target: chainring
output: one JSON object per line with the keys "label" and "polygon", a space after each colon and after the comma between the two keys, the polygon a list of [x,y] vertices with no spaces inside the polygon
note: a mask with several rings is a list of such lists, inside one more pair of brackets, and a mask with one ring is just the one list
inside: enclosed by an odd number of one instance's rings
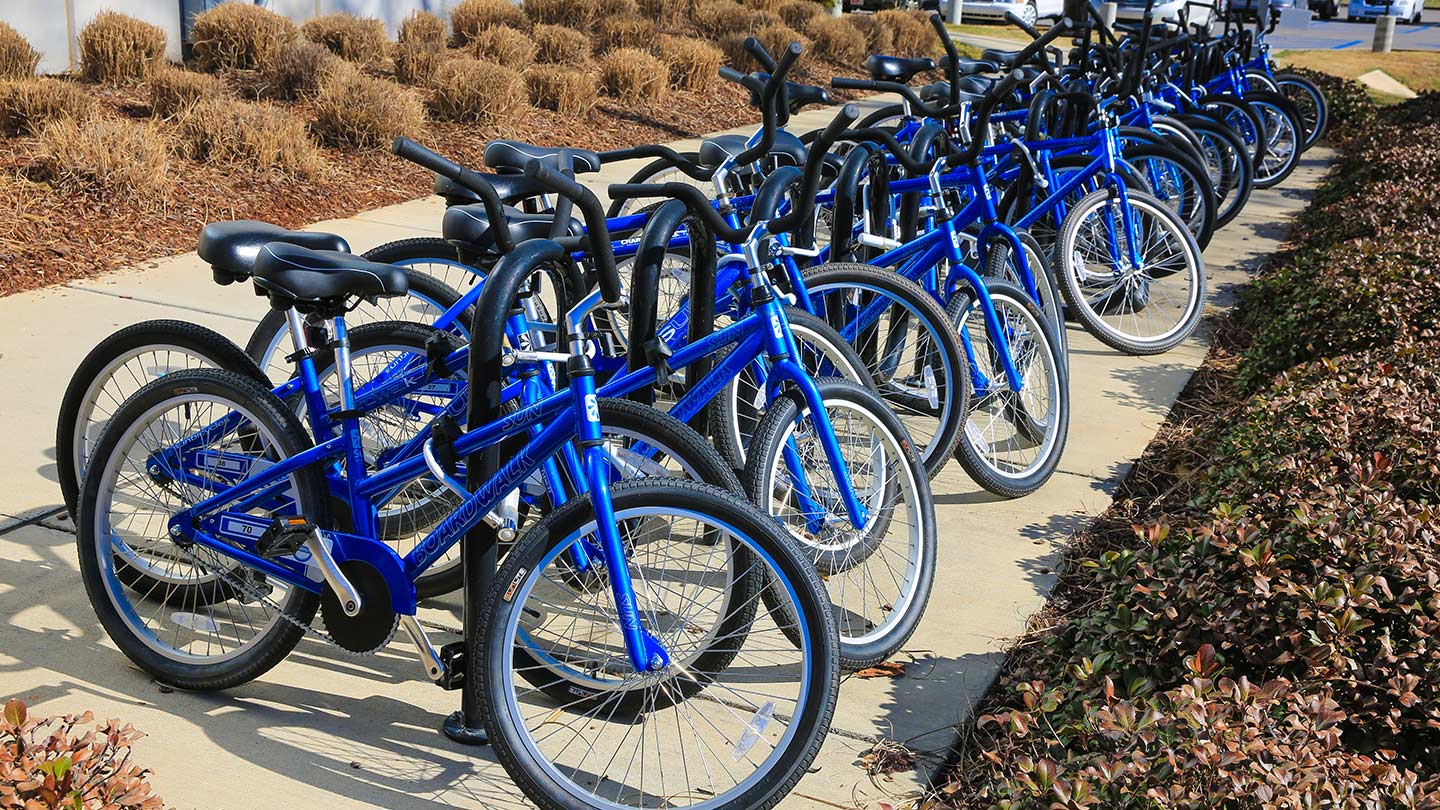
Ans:
{"label": "chainring", "polygon": [[361,599],[361,611],[354,617],[346,615],[337,596],[329,586],[322,591],[320,610],[326,630],[336,644],[348,651],[360,654],[373,653],[388,645],[398,625],[399,617],[392,609],[388,585],[380,572],[369,564],[358,560],[350,560],[339,564],[340,569],[355,588]]}

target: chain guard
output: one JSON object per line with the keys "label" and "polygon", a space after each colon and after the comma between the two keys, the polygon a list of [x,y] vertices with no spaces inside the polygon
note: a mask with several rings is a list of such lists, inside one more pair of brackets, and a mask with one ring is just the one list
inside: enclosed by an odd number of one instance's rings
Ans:
{"label": "chain guard", "polygon": [[373,653],[388,645],[398,625],[399,616],[392,610],[388,586],[382,574],[370,564],[357,560],[349,560],[338,565],[360,596],[362,605],[359,614],[353,617],[346,615],[335,592],[327,586],[322,592],[320,610],[326,631],[337,645],[350,652],[360,654]]}

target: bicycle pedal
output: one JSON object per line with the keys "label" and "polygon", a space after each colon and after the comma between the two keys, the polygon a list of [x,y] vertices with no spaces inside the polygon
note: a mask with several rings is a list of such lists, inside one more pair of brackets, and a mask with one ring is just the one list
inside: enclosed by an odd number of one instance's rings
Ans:
{"label": "bicycle pedal", "polygon": [[284,516],[275,518],[271,525],[256,542],[256,551],[259,556],[268,560],[295,554],[316,529],[315,525],[302,516]]}
{"label": "bicycle pedal", "polygon": [[438,654],[442,668],[442,672],[437,682],[442,689],[452,691],[464,688],[466,660],[464,640],[447,643],[439,648]]}

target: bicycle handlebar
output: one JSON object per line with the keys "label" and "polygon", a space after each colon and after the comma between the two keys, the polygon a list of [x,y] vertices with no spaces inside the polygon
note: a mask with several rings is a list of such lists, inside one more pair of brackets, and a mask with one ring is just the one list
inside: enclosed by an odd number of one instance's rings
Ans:
{"label": "bicycle handlebar", "polygon": [[524,176],[546,186],[558,194],[570,200],[580,209],[585,222],[591,255],[596,267],[598,283],[603,297],[607,303],[617,303],[621,296],[621,285],[614,259],[604,209],[597,197],[580,183],[538,160],[529,160],[524,167]]}
{"label": "bicycle handlebar", "polygon": [[662,158],[691,178],[703,181],[713,178],[714,169],[700,166],[673,149],[663,145],[647,144],[600,153],[601,164],[640,158]]}
{"label": "bicycle handlebar", "polygon": [[495,235],[496,247],[502,254],[509,251],[515,247],[508,226],[503,204],[494,188],[481,173],[464,167],[404,136],[399,136],[392,143],[391,151],[396,155],[453,181],[479,196],[491,222],[491,230]]}
{"label": "bicycle handlebar", "polygon": [[681,200],[718,237],[733,244],[743,243],[748,236],[749,229],[731,227],[700,188],[684,183],[672,182],[661,184],[613,184],[608,187],[608,195],[614,200],[638,198],[665,197]]}
{"label": "bicycle handlebar", "polygon": [[[773,235],[792,231],[808,220],[814,208],[814,201],[819,189],[820,174],[829,150],[842,134],[860,115],[858,106],[847,103],[818,136],[809,148],[801,189],[793,208],[788,215],[771,220],[766,227]],[[756,222],[752,214],[752,226]]]}
{"label": "bicycle handlebar", "polygon": [[953,106],[959,104],[959,54],[943,18],[939,13],[933,13],[929,18],[932,26],[935,30],[949,58],[946,68],[947,78],[950,84],[949,105]]}

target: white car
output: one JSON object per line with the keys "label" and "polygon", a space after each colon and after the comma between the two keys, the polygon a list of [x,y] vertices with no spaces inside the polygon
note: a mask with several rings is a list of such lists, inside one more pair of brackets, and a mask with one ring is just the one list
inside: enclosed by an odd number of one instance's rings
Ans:
{"label": "white car", "polygon": [[[1151,10],[1153,20],[1158,23],[1168,19],[1178,19],[1187,6],[1186,0],[1156,0]],[[1117,0],[1117,20],[1126,21],[1142,21],[1145,13],[1146,0]],[[1189,23],[1193,25],[1208,25],[1213,15],[1209,5],[1190,4],[1188,9]],[[1223,11],[1227,4],[1220,4]]]}
{"label": "white car", "polygon": [[1381,16],[1392,15],[1400,18],[1398,22],[1414,24],[1419,24],[1422,20],[1424,0],[1395,0],[1392,5],[1379,0],[1350,0],[1347,7],[1347,17],[1348,21],[1372,20]]}
{"label": "white car", "polygon": [[1060,18],[1065,13],[1065,0],[952,0],[962,2],[962,20],[1002,20],[1007,12],[1013,13],[1028,24],[1034,25],[1037,20],[1044,18]]}

